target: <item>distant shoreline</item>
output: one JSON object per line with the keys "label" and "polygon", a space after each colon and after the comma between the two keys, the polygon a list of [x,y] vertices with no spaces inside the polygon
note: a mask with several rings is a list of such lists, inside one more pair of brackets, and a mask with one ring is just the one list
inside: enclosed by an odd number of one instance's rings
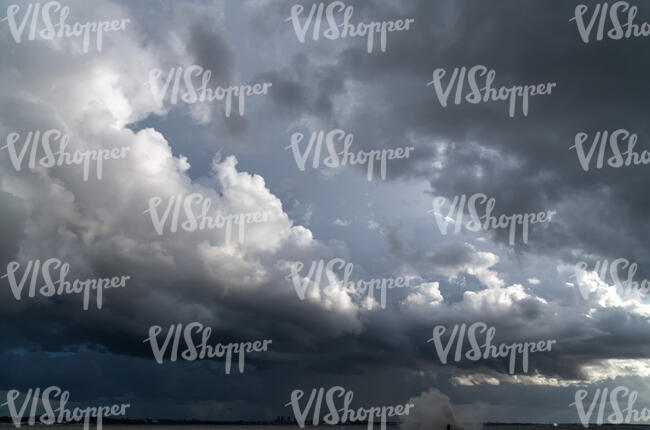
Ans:
{"label": "distant shoreline", "polygon": [[[156,419],[116,419],[107,418],[103,419],[103,426],[114,426],[118,425],[129,426],[188,426],[192,425],[197,426],[205,426],[209,425],[216,426],[294,426],[299,427],[295,421],[246,421],[242,420],[232,421],[188,420]],[[521,426],[541,428],[566,428],[585,427],[580,423],[499,423],[489,422],[481,424],[484,427],[498,427]],[[590,423],[590,427],[601,428],[613,428],[650,427],[650,424],[615,424],[599,425]],[[350,424],[330,426],[326,424],[322,424],[315,426],[305,423],[305,427],[367,427],[367,423],[356,422]],[[82,427],[84,423],[43,424],[38,422],[33,426],[56,426],[60,427],[65,426],[77,426]],[[14,427],[11,417],[0,417],[0,427],[10,426]],[[400,424],[399,422],[387,422],[386,426],[396,426]],[[21,424],[27,425],[28,419],[23,419]],[[96,420],[91,419],[90,423],[96,423]]]}

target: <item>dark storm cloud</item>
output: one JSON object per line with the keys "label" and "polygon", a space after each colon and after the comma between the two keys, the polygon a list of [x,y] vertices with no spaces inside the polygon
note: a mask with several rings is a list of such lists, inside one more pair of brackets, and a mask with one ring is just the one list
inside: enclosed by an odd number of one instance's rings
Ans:
{"label": "dark storm cloud", "polygon": [[190,30],[190,36],[189,47],[190,53],[194,55],[198,64],[212,72],[212,82],[217,85],[224,86],[230,84],[233,76],[235,59],[233,49],[221,33],[209,19],[198,19],[192,26]]}
{"label": "dark storm cloud", "polygon": [[0,249],[0,257],[4,261],[13,257],[19,251],[19,247],[23,236],[25,208],[23,203],[16,197],[4,192],[0,192],[0,201],[2,204],[0,207],[0,215],[3,220],[8,220],[0,228],[0,235],[3,245]]}
{"label": "dark storm cloud", "polygon": [[[580,169],[574,151],[569,150],[576,132],[585,131],[592,135],[596,130],[624,128],[640,134],[642,142],[648,138],[645,95],[650,89],[644,73],[648,65],[642,40],[631,40],[627,43],[604,42],[585,45],[579,40],[575,24],[568,22],[576,5],[567,3],[560,7],[536,2],[521,3],[503,4],[480,7],[476,2],[468,1],[457,7],[451,18],[448,13],[439,13],[443,5],[420,1],[410,14],[430,17],[434,21],[415,26],[412,35],[394,40],[397,45],[382,56],[353,55],[349,50],[342,64],[361,80],[373,79],[381,81],[383,88],[397,88],[395,76],[407,76],[411,80],[419,79],[420,87],[408,92],[393,91],[385,99],[404,101],[405,109],[395,110],[391,123],[383,129],[402,135],[413,129],[433,138],[457,142],[444,167],[431,184],[437,195],[450,196],[483,192],[496,198],[499,213],[516,213],[554,206],[577,195],[589,194],[598,205],[599,190],[605,185],[614,191],[607,203],[630,227],[616,237],[610,235],[601,246],[593,246],[587,234],[580,234],[580,225],[602,225],[612,221],[610,216],[600,218],[595,206],[588,218],[572,219],[570,214],[561,213],[559,217],[569,222],[561,231],[543,235],[554,249],[584,243],[590,250],[612,255],[628,252],[631,241],[639,251],[647,230],[644,218],[648,208],[648,197],[635,191],[634,183],[647,180],[648,173],[641,167],[595,170],[586,173]],[[440,107],[430,86],[425,88],[434,67],[470,66],[482,63],[497,72],[496,82],[503,84],[558,82],[557,93],[545,98],[532,98],[528,117],[508,118],[502,105],[487,104]],[[493,159],[483,154],[472,142],[497,151],[501,156]],[[447,27],[453,36],[448,38],[436,33],[439,27]],[[484,175],[479,178],[472,174],[479,165]],[[535,248],[547,248],[535,240]],[[513,160],[503,164],[502,157]],[[444,17],[455,24],[444,23]]]}
{"label": "dark storm cloud", "polygon": [[291,64],[286,69],[275,72],[267,72],[261,73],[256,77],[273,83],[273,89],[270,99],[289,115],[315,115],[322,121],[328,122],[334,125],[336,124],[335,116],[333,110],[333,97],[345,93],[344,83],[346,77],[341,75],[339,65],[322,68],[315,68],[306,55],[302,53],[296,55],[292,60]]}
{"label": "dark storm cloud", "polygon": [[[592,205],[590,214],[582,214],[576,219],[565,210],[558,216],[568,224],[540,234],[531,234],[533,244],[523,249],[534,252],[581,245],[590,251],[615,256],[626,253],[631,244],[640,252],[648,232],[644,220],[650,201],[636,185],[648,180],[648,172],[642,167],[581,171],[575,151],[570,149],[576,133],[583,131],[592,136],[596,131],[623,128],[640,135],[639,152],[650,135],[646,120],[646,95],[650,89],[645,73],[649,64],[643,38],[582,44],[575,23],[568,21],[574,14],[576,2],[553,5],[540,2],[505,2],[487,5],[472,0],[454,4],[423,1],[402,6],[398,11],[376,5],[370,10],[356,1],[354,20],[368,20],[386,16],[417,17],[412,31],[392,37],[386,53],[367,55],[360,40],[340,41],[348,47],[340,53],[335,75],[367,86],[363,106],[335,123],[355,135],[355,142],[366,149],[406,141],[409,133],[422,135],[411,158],[396,165],[391,174],[431,178],[430,162],[435,160],[434,141],[455,142],[454,150],[448,153],[444,168],[430,181],[436,195],[449,196],[482,192],[497,199],[497,214],[529,212],[552,208],[577,196],[588,194],[595,197],[588,205],[597,204],[604,186],[615,191],[607,196],[607,206],[614,207],[629,229],[603,238],[601,245],[592,241],[596,228],[612,218],[599,218],[597,212],[603,209]],[[495,85],[504,85],[558,82],[551,96],[531,98],[528,117],[508,118],[504,103],[494,103],[441,107],[432,88],[425,86],[435,68],[470,67],[480,63],[496,71]],[[276,99],[296,111],[309,111],[308,96]],[[307,40],[305,47],[323,50],[337,42]],[[275,4],[272,9],[280,16],[287,15],[292,2],[287,2],[284,9]],[[485,153],[482,148],[498,151],[497,158]],[[647,19],[647,12],[641,9],[637,21]],[[473,174],[479,167],[483,173],[480,178]],[[288,22],[283,31],[293,33]],[[498,240],[503,241],[506,235],[498,234]]]}

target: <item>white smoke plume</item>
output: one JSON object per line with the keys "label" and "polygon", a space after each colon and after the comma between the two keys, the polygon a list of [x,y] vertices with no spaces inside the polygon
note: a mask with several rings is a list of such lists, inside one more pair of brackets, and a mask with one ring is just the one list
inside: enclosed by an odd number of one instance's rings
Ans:
{"label": "white smoke plume", "polygon": [[459,423],[455,415],[449,398],[436,389],[432,389],[427,392],[423,392],[420,396],[409,399],[408,403],[413,404],[414,408],[411,409],[411,413],[403,418],[401,425],[401,430],[447,430],[447,425],[451,425],[451,430],[480,430],[483,425],[473,423],[469,424]]}

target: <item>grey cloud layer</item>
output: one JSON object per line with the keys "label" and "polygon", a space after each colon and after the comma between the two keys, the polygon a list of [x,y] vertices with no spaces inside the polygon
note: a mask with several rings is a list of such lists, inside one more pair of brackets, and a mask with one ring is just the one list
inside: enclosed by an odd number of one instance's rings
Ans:
{"label": "grey cloud layer", "polygon": [[[355,390],[360,404],[391,404],[437,388],[456,405],[489,400],[487,418],[504,421],[522,419],[517,409],[530,410],[531,419],[573,419],[566,410],[576,385],[555,387],[549,379],[598,385],[586,366],[610,359],[646,359],[649,310],[644,302],[607,302],[600,293],[586,302],[567,285],[571,272],[561,269],[583,259],[627,257],[639,263],[638,278],[650,273],[650,257],[646,251],[648,198],[643,192],[648,177],[644,167],[582,171],[571,147],[575,133],[624,128],[639,134],[641,150],[650,137],[647,121],[647,42],[641,39],[582,44],[571,18],[576,2],[553,5],[541,1],[433,2],[422,0],[404,5],[391,2],[355,3],[355,20],[416,18],[412,31],[391,35],[387,52],[368,55],[361,39],[299,43],[285,19],[293,2],[193,2],[177,7],[158,2],[98,2],[84,17],[131,16],[133,27],[124,34],[108,35],[104,52],[78,56],[40,41],[16,44],[2,26],[1,134],[57,127],[69,131],[81,147],[130,145],[133,158],[107,168],[103,181],[83,183],[78,169],[15,172],[4,150],[0,156],[0,253],[3,262],[59,256],[85,276],[129,273],[134,282],[122,291],[107,290],[102,311],[82,312],[79,297],[14,300],[5,280],[0,281],[0,322],[8,335],[0,342],[3,388],[58,384],[83,398],[130,396],[135,416],[215,418],[271,418],[289,412],[284,406],[292,389],[339,384]],[[229,249],[218,232],[157,237],[143,211],[150,196],[196,191],[210,195],[223,210],[241,211],[273,206],[281,215],[272,224],[251,229],[246,244]],[[145,85],[150,69],[195,64],[213,70],[213,85],[265,81],[274,83],[268,98],[248,102],[246,116],[225,118],[221,106],[207,106],[209,122],[199,121],[194,106],[156,107]],[[342,296],[332,303],[322,296],[300,301],[286,276],[286,262],[346,257],[360,278],[409,274],[436,288],[390,292],[387,309],[365,310],[359,298]],[[529,385],[509,379],[506,359],[441,365],[429,340],[433,326],[476,322],[497,326],[498,341],[558,339],[552,353],[532,354],[529,371],[545,381]],[[245,374],[224,376],[221,363],[204,362],[156,364],[144,340],[149,326],[199,321],[212,327],[215,340],[273,339],[273,354],[250,356]],[[441,236],[427,211],[432,197],[478,193],[496,197],[498,214],[556,209],[559,222],[531,230],[528,246],[507,247],[507,234]],[[414,157],[389,166],[389,180],[366,183],[363,169],[348,167],[341,172],[299,171],[286,147],[292,132],[337,128],[354,133],[357,147],[368,149],[414,145]],[[479,64],[497,70],[496,84],[559,83],[551,97],[532,98],[528,117],[508,118],[505,105],[495,103],[441,107],[428,83],[433,69]],[[610,377],[645,386],[622,371]],[[350,220],[350,226],[335,226],[335,218]],[[641,4],[638,20],[650,19]],[[476,381],[470,388],[457,379]],[[478,383],[482,377],[501,384]]]}

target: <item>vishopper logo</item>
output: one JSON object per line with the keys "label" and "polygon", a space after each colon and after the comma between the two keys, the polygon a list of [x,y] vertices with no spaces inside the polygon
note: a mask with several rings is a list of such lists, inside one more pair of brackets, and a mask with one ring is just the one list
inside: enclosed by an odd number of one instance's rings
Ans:
{"label": "vishopper logo", "polygon": [[[590,16],[588,14],[589,6],[582,4],[576,6],[574,16],[568,21],[575,21],[581,40],[586,44],[590,42],[594,27],[598,21],[596,36],[596,41],[602,41],[605,36],[610,39],[615,40],[628,39],[632,37],[646,37],[650,36],[650,24],[644,21],[640,26],[634,22],[638,13],[638,6],[631,6],[627,1],[616,1],[610,7],[607,2],[603,3],[598,3],[594,5]],[[605,35],[607,21],[610,24],[609,29]],[[586,15],[588,19],[588,24],[585,20]]]}
{"label": "vishopper logo", "polygon": [[[603,282],[607,282],[607,270],[609,266],[609,273],[614,285],[620,292],[624,296],[639,294],[643,295],[647,294],[650,289],[650,281],[643,279],[640,283],[634,280],[638,267],[637,263],[632,263],[628,260],[624,258],[620,258],[613,260],[610,265],[607,259],[596,261],[593,271],[598,274],[599,279]],[[589,298],[590,289],[584,279],[589,270],[586,262],[580,261],[574,267],[574,275],[578,289],[585,300]],[[620,271],[627,268],[627,279],[621,282]]]}
{"label": "vishopper logo", "polygon": [[296,36],[300,43],[305,43],[307,33],[313,24],[312,40],[319,40],[321,33],[321,27],[324,13],[328,28],[322,32],[323,37],[330,40],[336,40],[351,37],[366,37],[367,52],[372,53],[375,48],[376,38],[378,38],[381,51],[386,52],[388,33],[396,31],[409,31],[414,18],[366,23],[361,22],[355,25],[350,23],[354,12],[354,6],[347,6],[343,1],[334,1],[325,7],[325,3],[313,3],[308,14],[301,25],[301,16],[306,8],[300,4],[292,5],[291,14],[285,21],[292,23]]}
{"label": "vishopper logo", "polygon": [[[432,213],[442,235],[447,235],[449,223],[455,223],[454,232],[459,233],[463,227],[472,232],[485,231],[492,229],[509,229],[509,244],[514,246],[517,226],[521,226],[522,237],[523,243],[528,243],[529,224],[549,222],[556,211],[547,211],[543,212],[507,215],[503,214],[498,217],[491,215],[497,203],[494,198],[489,198],[484,194],[478,193],[470,196],[468,199],[466,195],[455,196],[445,217],[443,207],[448,201],[443,197],[437,197],[433,199],[433,209],[427,212]],[[463,220],[466,205],[471,220],[463,225]],[[485,214],[480,217],[477,205],[485,205]]]}
{"label": "vishopper logo", "polygon": [[[650,410],[644,407],[642,410],[635,409],[635,404],[638,397],[637,391],[632,391],[628,388],[624,386],[618,386],[610,391],[606,388],[595,390],[594,396],[586,410],[583,402],[589,394],[587,390],[581,389],[576,391],[574,401],[568,406],[575,406],[580,420],[585,429],[589,427],[590,423],[599,425],[606,424],[631,424],[650,420]],[[605,417],[607,400],[613,412]],[[598,404],[598,412],[595,423],[591,419],[595,410]],[[626,408],[622,408],[619,402],[626,400]]]}
{"label": "vishopper logo", "polygon": [[[213,89],[208,87],[212,72],[197,65],[192,65],[183,70],[183,67],[171,68],[166,77],[161,83],[160,78],[163,72],[161,69],[152,69],[149,73],[149,80],[144,84],[149,86],[156,102],[159,107],[164,107],[164,101],[168,94],[170,103],[174,106],[180,102],[191,104],[202,102],[225,101],[225,116],[230,117],[232,109],[233,99],[237,99],[238,114],[244,116],[246,97],[268,94],[268,89],[273,85],[267,82],[224,87],[218,86]],[[202,78],[200,86],[194,87],[194,76]]]}
{"label": "vishopper logo", "polygon": [[[372,300],[374,300],[375,290],[379,293],[379,304],[382,309],[386,309],[387,293],[387,289],[411,287],[409,284],[410,278],[406,277],[388,278],[376,278],[368,281],[364,280],[351,281],[350,278],[355,265],[348,263],[340,257],[329,260],[326,265],[324,260],[312,261],[307,276],[300,275],[300,272],[304,266],[302,262],[293,262],[290,267],[291,273],[285,278],[291,280],[298,296],[300,300],[304,300],[310,284],[320,292],[323,270],[328,280],[328,286],[323,289],[324,295],[335,295],[337,286],[349,293],[362,296],[365,295]],[[338,270],[343,269],[343,276],[342,281],[339,281],[334,271],[338,265]]]}
{"label": "vishopper logo", "polygon": [[[42,6],[40,2],[21,5],[26,8],[21,18],[17,18],[22,6],[14,4],[7,7],[7,16],[0,21],[7,21],[13,38],[16,43],[21,43],[25,30],[30,22],[27,37],[30,41],[39,38],[43,40],[48,40],[77,37],[83,37],[83,53],[89,53],[91,34],[95,34],[96,47],[98,52],[102,52],[103,44],[103,34],[107,32],[124,31],[131,19],[117,19],[110,21],[82,22],[75,22],[71,24],[66,23],[71,9],[57,1],[45,2]],[[53,18],[54,13],[59,15]],[[58,22],[54,22],[58,17]]]}
{"label": "vishopper logo", "polygon": [[[14,389],[7,391],[7,401],[0,405],[8,407],[14,426],[20,428],[28,406],[31,402],[30,414],[27,423],[32,427],[36,422],[36,412],[40,403],[45,411],[39,418],[39,422],[46,425],[71,423],[83,420],[84,430],[88,430],[90,426],[90,417],[96,418],[97,429],[101,430],[103,418],[123,416],[131,404],[114,404],[116,405],[68,409],[66,406],[70,397],[70,393],[56,386],[50,386],[42,390],[38,388],[28,390],[19,410],[16,402],[20,395],[20,391]],[[56,404],[53,404],[53,400],[58,398],[58,406],[55,410]]]}
{"label": "vishopper logo", "polygon": [[[553,82],[506,87],[492,87],[497,73],[482,65],[476,65],[470,68],[464,67],[455,67],[445,88],[442,82],[447,73],[446,69],[440,68],[433,70],[432,81],[428,82],[427,86],[433,85],[436,95],[442,107],[446,107],[451,93],[455,86],[454,104],[459,105],[464,101],[471,104],[486,103],[490,101],[509,101],[509,117],[514,117],[517,109],[517,102],[521,100],[521,110],[524,116],[528,116],[529,100],[531,96],[551,95],[552,90],[557,84]],[[469,91],[463,97],[466,79]],[[479,80],[484,81],[484,86],[480,88]]]}
{"label": "vishopper logo", "polygon": [[[542,352],[550,352],[553,344],[558,341],[550,340],[534,342],[516,342],[509,344],[503,343],[496,345],[492,345],[497,329],[482,322],[476,322],[467,327],[466,323],[454,325],[446,346],[443,346],[442,339],[447,330],[446,326],[438,325],[433,328],[433,336],[427,342],[434,342],[437,354],[442,364],[447,364],[449,353],[455,340],[456,346],[453,361],[460,362],[463,357],[464,338],[466,334],[471,349],[464,354],[464,358],[471,361],[477,361],[490,358],[504,358],[509,357],[509,373],[514,374],[517,357],[517,353],[522,355],[522,369],[524,373],[528,373],[528,365],[529,353]],[[478,335],[486,332],[484,344],[479,344]]]}
{"label": "vishopper logo", "polygon": [[[70,281],[66,280],[70,267],[70,263],[64,263],[55,257],[42,261],[38,260],[28,260],[22,276],[16,276],[21,264],[15,260],[7,264],[7,273],[0,278],[7,278],[12,292],[16,300],[20,301],[23,296],[23,290],[31,276],[27,297],[32,298],[39,294],[45,297],[59,296],[65,294],[83,294],[83,311],[88,310],[91,297],[91,291],[95,292],[97,309],[102,309],[104,289],[124,288],[131,276],[115,276],[111,278],[102,278],[81,280],[77,279]],[[39,274],[44,283],[38,288]]]}
{"label": "vishopper logo", "polygon": [[[142,213],[149,213],[155,230],[158,235],[163,235],[167,223],[170,233],[176,233],[180,229],[186,232],[192,232],[210,229],[225,229],[225,244],[230,245],[233,225],[237,226],[239,244],[243,244],[245,239],[245,228],[246,224],[267,222],[274,213],[270,210],[245,213],[223,215],[219,211],[213,216],[209,215],[212,203],[210,199],[205,197],[199,193],[193,193],[188,195],[176,195],[167,198],[167,204],[163,213],[159,215],[158,208],[163,203],[163,198],[158,196],[151,197],[148,204],[149,208]],[[181,222],[181,213],[186,217]]]}
{"label": "vishopper logo", "polygon": [[[375,169],[379,169],[381,180],[386,180],[387,160],[406,159],[410,157],[410,151],[414,151],[414,147],[410,147],[364,151],[358,151],[356,154],[350,151],[354,138],[352,134],[339,129],[335,129],[328,132],[322,131],[312,132],[309,141],[301,154],[300,145],[305,137],[303,133],[297,132],[291,135],[291,144],[284,149],[291,149],[297,166],[301,171],[305,170],[308,157],[312,154],[312,167],[315,169],[319,167],[324,143],[328,156],[322,161],[326,167],[336,168],[348,165],[367,165],[367,180],[372,181]],[[343,143],[343,149],[337,153],[336,142]]]}
{"label": "vishopper logo", "polygon": [[[599,169],[603,168],[608,144],[612,155],[607,160],[607,166],[614,168],[628,167],[632,165],[645,165],[650,164],[650,152],[644,150],[640,153],[633,151],[637,144],[638,136],[624,129],[618,129],[610,134],[608,131],[596,132],[588,152],[585,151],[585,147],[583,146],[589,137],[587,133],[583,132],[577,133],[575,137],[575,143],[569,149],[575,149],[580,165],[584,171],[589,171],[591,165],[591,161],[598,147],[598,153],[595,167]],[[627,141],[627,151],[622,153],[619,145]]]}
{"label": "vishopper logo", "polygon": [[[320,415],[324,399],[329,413],[323,417],[323,422],[330,425],[335,425],[351,423],[362,423],[367,421],[367,430],[372,430],[377,417],[380,421],[382,430],[386,430],[387,417],[409,415],[412,404],[364,408],[360,407],[355,410],[351,406],[354,395],[352,391],[340,386],[334,386],[325,391],[325,388],[312,389],[309,399],[301,411],[300,401],[304,396],[304,391],[297,389],[292,391],[290,402],[284,406],[291,406],[296,420],[300,428],[304,428],[307,417],[312,408],[312,426],[318,426],[320,422]],[[336,407],[337,399],[343,398],[343,407]]]}
{"label": "vishopper logo", "polygon": [[[101,180],[103,175],[103,162],[109,160],[124,159],[130,147],[120,147],[84,150],[67,151],[70,140],[69,136],[56,129],[50,129],[44,132],[36,130],[28,132],[21,149],[17,149],[17,143],[22,136],[18,133],[10,133],[6,140],[7,144],[0,149],[7,149],[12,164],[16,171],[21,171],[24,166],[23,162],[29,150],[29,157],[27,167],[31,169],[38,167],[47,168],[58,167],[66,165],[83,165],[83,181],[89,181],[91,166],[95,167],[97,180]],[[43,157],[38,158],[39,149],[42,150]]]}
{"label": "vishopper logo", "polygon": [[[170,326],[161,346],[158,341],[158,336],[163,331],[161,326],[151,326],[149,330],[149,337],[145,339],[143,343],[149,342],[154,356],[158,364],[163,364],[165,354],[172,340],[172,346],[169,356],[169,361],[174,362],[178,360],[179,346],[182,338],[186,345],[186,349],[179,355],[182,360],[191,361],[225,357],[225,373],[230,374],[233,354],[238,354],[238,368],[240,373],[244,373],[245,361],[245,354],[253,352],[267,352],[268,345],[273,342],[267,339],[262,341],[245,342],[210,345],[208,343],[212,331],[211,327],[204,327],[200,322],[193,322],[183,327],[183,323]],[[200,343],[195,343],[194,332],[201,335]]]}

